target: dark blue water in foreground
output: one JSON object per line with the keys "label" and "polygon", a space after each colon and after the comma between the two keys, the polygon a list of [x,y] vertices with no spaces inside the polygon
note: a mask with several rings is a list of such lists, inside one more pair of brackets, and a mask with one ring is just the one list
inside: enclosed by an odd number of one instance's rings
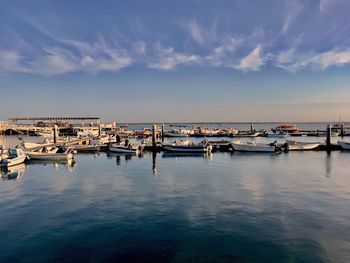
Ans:
{"label": "dark blue water in foreground", "polygon": [[97,155],[76,155],[76,164],[58,163],[31,163],[14,170],[19,176],[14,180],[0,179],[0,262],[350,262],[350,152],[332,152],[330,156],[323,152],[291,152],[277,155],[265,154],[215,153],[211,157],[195,156],[178,157],[157,155],[155,159],[149,152],[140,157],[108,156],[104,153]]}

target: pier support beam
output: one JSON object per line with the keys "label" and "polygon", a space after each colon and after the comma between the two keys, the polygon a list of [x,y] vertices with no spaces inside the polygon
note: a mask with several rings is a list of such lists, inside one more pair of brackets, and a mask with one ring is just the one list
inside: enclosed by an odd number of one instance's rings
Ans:
{"label": "pier support beam", "polygon": [[341,129],[340,136],[343,137],[344,137],[344,123],[341,123]]}
{"label": "pier support beam", "polygon": [[164,138],[165,128],[163,123],[162,125],[162,131],[161,132],[162,142],[164,142]]}
{"label": "pier support beam", "polygon": [[101,124],[98,124],[98,137],[101,137]]}
{"label": "pier support beam", "polygon": [[332,128],[331,124],[328,124],[327,127],[327,131],[326,144],[326,148],[327,152],[330,152],[332,147],[331,142],[331,136]]}
{"label": "pier support beam", "polygon": [[156,147],[157,135],[157,125],[155,124],[153,124],[152,131],[152,150],[155,151],[156,151]]}
{"label": "pier support beam", "polygon": [[53,134],[54,144],[58,144],[57,143],[58,139],[57,141],[58,133],[58,127],[55,123],[53,130]]}

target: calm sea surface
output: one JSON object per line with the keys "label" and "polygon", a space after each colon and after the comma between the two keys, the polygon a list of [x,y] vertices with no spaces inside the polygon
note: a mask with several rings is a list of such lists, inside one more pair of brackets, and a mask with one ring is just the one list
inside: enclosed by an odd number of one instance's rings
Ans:
{"label": "calm sea surface", "polygon": [[[77,154],[74,163],[35,162],[15,168],[9,173],[2,172],[3,176],[0,182],[0,262],[350,262],[350,152],[334,152],[330,153],[313,151],[276,154],[215,153],[210,156],[174,156],[146,153],[139,157],[135,156],[96,154]],[[0,137],[0,144],[12,145],[18,142],[14,137]],[[320,141],[324,138],[309,138],[313,141]]]}

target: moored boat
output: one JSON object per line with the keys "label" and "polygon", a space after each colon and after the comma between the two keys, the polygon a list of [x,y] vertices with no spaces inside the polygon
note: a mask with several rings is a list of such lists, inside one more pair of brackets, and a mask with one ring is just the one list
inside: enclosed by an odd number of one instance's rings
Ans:
{"label": "moored boat", "polygon": [[169,152],[177,152],[186,153],[184,152],[191,153],[211,153],[212,149],[212,146],[205,140],[199,143],[180,142],[176,142],[171,144],[164,144],[163,147],[164,151]]}
{"label": "moored boat", "polygon": [[27,156],[22,149],[16,148],[10,148],[7,153],[7,154],[2,155],[0,162],[0,166],[3,167],[10,167],[24,163],[25,159],[26,161]]}
{"label": "moored boat", "polygon": [[350,142],[348,141],[338,141],[338,143],[341,147],[343,150],[350,150]]}
{"label": "moored boat", "polygon": [[278,126],[273,130],[277,132],[277,131],[281,131],[287,133],[297,133],[301,131],[302,130],[295,125],[285,124],[283,124]]}
{"label": "moored boat", "polygon": [[111,144],[108,146],[108,150],[111,152],[118,153],[125,153],[134,154],[138,154],[142,151],[142,147],[139,145],[131,144],[127,142],[122,142],[117,144],[118,143]]}
{"label": "moored boat", "polygon": [[283,131],[275,131],[277,132],[270,131],[272,132],[267,132],[266,135],[267,137],[276,138],[287,138],[285,137],[289,136],[289,134]]}
{"label": "moored boat", "polygon": [[280,149],[276,144],[275,142],[270,144],[257,143],[253,142],[247,142],[235,141],[230,143],[234,151],[251,152],[276,152],[280,150]]}
{"label": "moored boat", "polygon": [[50,147],[43,147],[39,149],[37,149],[33,151],[27,151],[26,153],[28,156],[30,160],[68,160],[73,159],[74,156],[73,149],[74,148],[61,146],[60,147],[54,146]]}
{"label": "moored boat", "polygon": [[291,140],[287,140],[286,143],[287,150],[292,151],[297,151],[312,150],[316,149],[321,144],[318,142],[303,142]]}
{"label": "moored boat", "polygon": [[248,138],[255,137],[259,136],[259,133],[257,132],[240,132],[236,134],[231,135],[233,136],[231,137],[238,138]]}

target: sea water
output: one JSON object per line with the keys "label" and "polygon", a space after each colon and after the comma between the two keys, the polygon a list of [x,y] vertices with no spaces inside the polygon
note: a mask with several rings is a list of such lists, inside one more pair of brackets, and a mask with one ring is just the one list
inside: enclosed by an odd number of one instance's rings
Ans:
{"label": "sea water", "polygon": [[[214,153],[210,155],[173,155],[145,153],[140,156],[133,156],[102,153],[75,155],[75,162],[32,162],[2,173],[0,184],[0,262],[350,262],[350,153],[337,151],[331,153],[311,151],[274,154],[231,153]],[[14,144],[17,139],[13,137],[1,137],[2,143]]]}

